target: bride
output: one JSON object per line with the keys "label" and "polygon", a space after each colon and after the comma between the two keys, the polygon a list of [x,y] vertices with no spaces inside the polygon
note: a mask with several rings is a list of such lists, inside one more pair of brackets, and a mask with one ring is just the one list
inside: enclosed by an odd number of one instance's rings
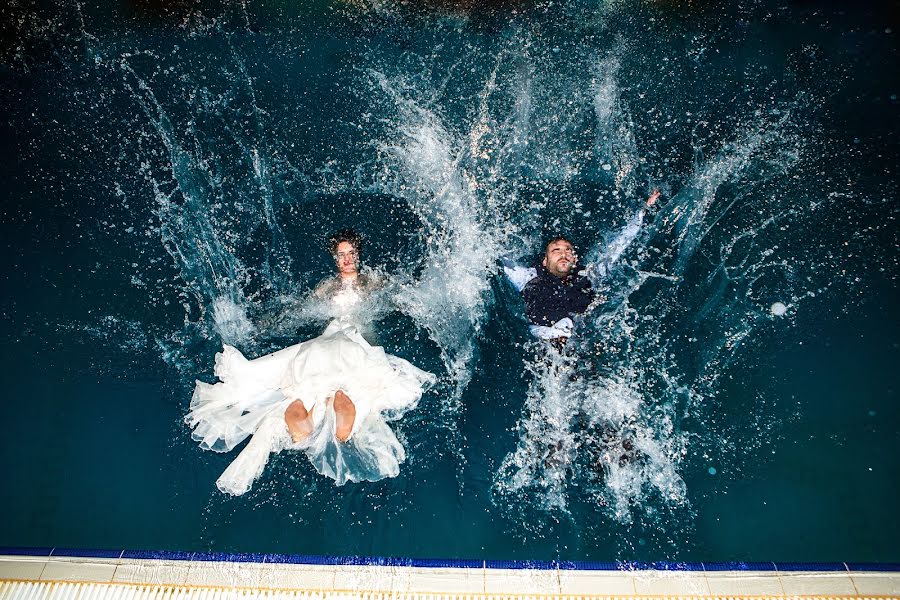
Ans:
{"label": "bride", "polygon": [[397,475],[406,452],[387,423],[415,406],[426,388],[434,382],[434,376],[364,340],[352,318],[354,308],[381,283],[377,276],[359,271],[360,236],[352,230],[344,230],[330,237],[331,249],[337,263],[337,275],[319,284],[314,295],[329,304],[337,315],[320,336],[250,361],[228,344],[216,355],[215,373],[221,382],[212,385],[197,381],[186,422],[193,430],[192,436],[205,449],[226,453],[252,435],[250,442],[217,480],[219,490],[236,496],[245,493],[262,472],[270,454],[289,449],[304,451],[317,471],[341,485],[349,481],[376,480]]}

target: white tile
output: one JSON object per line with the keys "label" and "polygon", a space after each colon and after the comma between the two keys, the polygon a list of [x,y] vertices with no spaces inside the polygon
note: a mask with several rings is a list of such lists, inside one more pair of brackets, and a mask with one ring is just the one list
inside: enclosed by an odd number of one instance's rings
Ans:
{"label": "white tile", "polygon": [[640,571],[633,571],[636,593],[640,595],[706,595],[710,593],[704,572]]}
{"label": "white tile", "polygon": [[46,557],[39,560],[33,560],[32,557],[22,557],[27,560],[18,560],[14,557],[3,557],[0,561],[0,579],[9,579],[38,580],[46,564]]}
{"label": "white tile", "polygon": [[51,556],[45,559],[49,562],[74,563],[107,564],[116,565],[120,563],[121,559],[117,557],[113,558],[106,558],[83,556],[69,556],[60,555],[56,556]]}
{"label": "white tile", "polygon": [[58,560],[50,559],[41,574],[41,581],[78,581],[111,582],[116,569],[116,564],[109,562],[89,562],[82,560]]}
{"label": "white tile", "polygon": [[900,573],[852,573],[851,578],[859,595],[867,595],[896,596],[900,595]]}
{"label": "white tile", "polygon": [[856,590],[849,574],[821,573],[810,573],[799,572],[795,573],[781,573],[780,578],[785,595],[826,595],[830,596],[843,595],[856,595]]}
{"label": "white tile", "polygon": [[113,577],[113,582],[130,583],[141,583],[159,585],[180,585],[185,583],[190,569],[190,563],[178,561],[163,561],[148,560],[144,561],[125,561],[117,567]]}
{"label": "white tile", "polygon": [[311,565],[274,564],[264,564],[260,572],[259,585],[266,588],[316,591],[321,590],[332,590],[335,577],[335,570],[334,566]]}
{"label": "white tile", "polygon": [[333,590],[346,592],[367,591],[391,592],[393,583],[393,567],[369,565],[348,565],[336,567],[333,585]]}
{"label": "white tile", "polygon": [[211,562],[192,562],[185,579],[184,584],[189,585],[224,587],[262,587],[261,582],[264,576],[264,565],[256,563]]}
{"label": "white tile", "polygon": [[780,596],[784,594],[780,580],[776,572],[758,572],[706,572],[706,578],[710,592],[715,595],[731,596],[735,595],[752,596]]}
{"label": "white tile", "polygon": [[394,577],[392,591],[396,593],[426,592],[457,593],[480,593],[484,591],[484,568],[437,568],[415,567],[395,567],[393,577]]}
{"label": "white tile", "polygon": [[560,593],[565,594],[585,594],[605,596],[618,595],[631,596],[635,594],[635,582],[631,573],[619,571],[610,571],[568,570],[560,569],[559,572]]}
{"label": "white tile", "polygon": [[543,594],[558,594],[560,589],[557,569],[495,569],[487,568],[485,572],[485,593],[497,593],[510,594],[514,593]]}

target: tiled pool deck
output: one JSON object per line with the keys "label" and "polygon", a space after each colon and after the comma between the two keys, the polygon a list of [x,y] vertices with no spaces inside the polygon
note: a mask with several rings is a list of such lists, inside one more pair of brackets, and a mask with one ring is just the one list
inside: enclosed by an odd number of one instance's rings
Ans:
{"label": "tiled pool deck", "polygon": [[0,600],[215,600],[279,598],[440,600],[447,599],[582,598],[628,599],[677,598],[900,598],[900,564],[694,563],[566,563],[340,558],[272,555],[240,555],[0,548]]}

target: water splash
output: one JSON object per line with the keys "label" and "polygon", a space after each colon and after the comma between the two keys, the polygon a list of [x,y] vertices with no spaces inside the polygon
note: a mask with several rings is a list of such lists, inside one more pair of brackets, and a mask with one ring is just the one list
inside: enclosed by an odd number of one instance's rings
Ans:
{"label": "water splash", "polygon": [[517,505],[526,497],[530,506],[538,506],[547,511],[568,515],[569,495],[585,488],[591,493],[598,509],[606,508],[611,518],[629,524],[637,512],[658,497],[668,505],[681,505],[687,502],[686,488],[677,468],[685,454],[687,436],[675,430],[671,418],[635,389],[635,385],[615,375],[598,375],[596,371],[580,368],[578,355],[564,355],[536,343],[533,350],[539,358],[527,366],[532,375],[525,406],[525,415],[518,425],[519,441],[516,450],[507,455],[498,472],[493,489],[496,503]]}
{"label": "water splash", "polygon": [[626,104],[621,101],[617,75],[620,68],[618,55],[622,50],[617,48],[608,56],[598,61],[592,78],[594,115],[597,121],[597,129],[595,151],[603,169],[614,173],[613,190],[628,197],[634,196],[636,187],[634,173],[639,161],[637,147],[630,123],[632,122]]}
{"label": "water splash", "polygon": [[217,180],[204,166],[206,161],[184,149],[169,117],[147,82],[138,75],[125,57],[118,63],[125,76],[123,84],[144,112],[169,154],[169,166],[177,188],[169,193],[155,179],[148,166],[143,167],[152,181],[157,203],[156,214],[160,222],[159,228],[164,246],[175,261],[183,279],[202,307],[209,299],[226,296],[236,303],[243,303],[243,292],[237,284],[245,268],[223,243],[211,218],[211,205],[217,191]]}
{"label": "water splash", "polygon": [[454,391],[452,402],[458,402],[470,380],[476,357],[476,340],[486,315],[487,293],[498,245],[496,237],[482,225],[479,218],[483,209],[473,185],[467,178],[463,166],[468,155],[464,144],[446,129],[438,116],[407,97],[402,84],[376,72],[372,74],[382,90],[394,104],[398,113],[394,139],[382,145],[381,150],[400,176],[389,185],[392,193],[405,199],[424,224],[428,250],[416,282],[397,297],[398,304],[425,329],[440,348]]}
{"label": "water splash", "polygon": [[[566,494],[569,472],[578,443],[577,433],[573,429],[579,414],[579,402],[573,391],[573,359],[551,350],[540,359],[526,365],[533,378],[529,387],[525,404],[525,416],[518,424],[519,440],[516,450],[507,455],[500,466],[494,485],[494,496],[504,503],[518,504],[520,498],[531,497],[537,491],[538,505],[549,511],[566,511],[567,503]],[[541,354],[548,352],[546,348],[536,346],[535,351]]]}
{"label": "water splash", "polygon": [[214,326],[224,344],[237,345],[247,340],[255,333],[256,329],[247,316],[245,307],[240,304],[230,297],[222,296],[214,300],[212,307]]}

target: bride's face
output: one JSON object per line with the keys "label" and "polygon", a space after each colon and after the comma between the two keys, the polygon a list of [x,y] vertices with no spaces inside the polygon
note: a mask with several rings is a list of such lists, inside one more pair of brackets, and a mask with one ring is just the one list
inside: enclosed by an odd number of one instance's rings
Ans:
{"label": "bride's face", "polygon": [[339,243],[336,249],[335,257],[339,274],[343,276],[349,276],[356,275],[358,270],[359,259],[357,250],[348,242],[344,241]]}

